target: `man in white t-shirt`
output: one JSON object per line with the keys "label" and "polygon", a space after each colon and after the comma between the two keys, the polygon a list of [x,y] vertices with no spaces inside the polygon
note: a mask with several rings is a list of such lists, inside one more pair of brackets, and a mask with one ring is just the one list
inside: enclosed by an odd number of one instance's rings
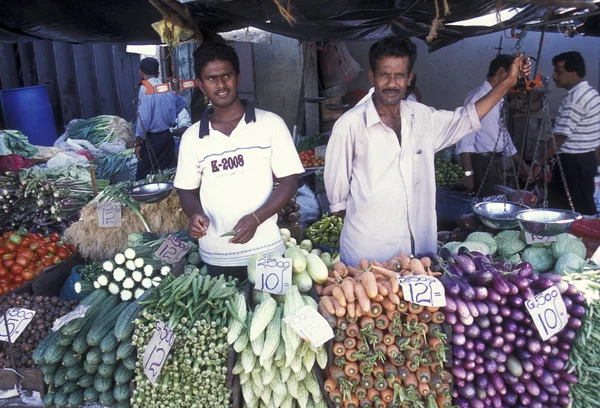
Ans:
{"label": "man in white t-shirt", "polygon": [[[188,230],[192,237],[199,239],[200,254],[211,276],[223,274],[245,279],[249,259],[255,254],[284,254],[285,247],[277,226],[277,212],[284,207],[297,190],[297,175],[304,171],[287,126],[281,118],[273,113],[257,109],[248,101],[239,100],[238,88],[240,77],[238,56],[233,48],[225,44],[205,43],[194,53],[196,77],[200,79],[200,86],[213,105],[204,112],[202,119],[187,130],[181,141],[177,171],[174,184],[179,191],[182,208],[189,219]],[[279,185],[273,191],[273,176],[278,177]],[[231,232],[235,236],[222,236]]]}

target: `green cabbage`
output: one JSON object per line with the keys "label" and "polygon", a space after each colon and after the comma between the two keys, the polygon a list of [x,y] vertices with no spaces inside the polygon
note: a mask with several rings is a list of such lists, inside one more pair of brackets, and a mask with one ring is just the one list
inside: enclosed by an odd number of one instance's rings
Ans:
{"label": "green cabbage", "polygon": [[458,248],[463,247],[467,248],[471,252],[475,251],[480,253],[484,255],[489,255],[490,251],[489,247],[485,243],[472,241],[473,242],[463,242]]}
{"label": "green cabbage", "polygon": [[523,261],[527,262],[531,264],[535,272],[540,273],[547,272],[552,268],[554,264],[554,260],[549,250],[545,248],[535,247],[527,247],[523,253]]}
{"label": "green cabbage", "polygon": [[566,253],[572,253],[577,255],[583,259],[586,255],[586,250],[585,246],[581,240],[576,237],[568,233],[564,233],[557,236],[557,240],[552,244],[552,254],[555,259],[559,259],[563,255]]}
{"label": "green cabbage", "polygon": [[495,240],[497,244],[497,249],[500,254],[508,258],[526,248],[526,242],[521,239],[521,235],[519,231],[507,230],[506,231],[502,231],[496,235]]}
{"label": "green cabbage", "polygon": [[447,249],[452,253],[456,253],[458,249],[462,244],[462,242],[456,241],[451,241],[447,243],[441,248],[445,248]]}
{"label": "green cabbage", "polygon": [[452,241],[445,244],[442,248],[446,248],[453,253],[457,253],[460,247],[466,247],[470,252],[474,251],[479,252],[485,255],[489,254],[489,248],[486,244],[479,242],[464,242]]}
{"label": "green cabbage", "polygon": [[522,262],[521,254],[517,253],[509,257],[506,257],[502,255],[498,255],[494,258],[502,262],[507,262],[516,265]]}
{"label": "green cabbage", "polygon": [[487,245],[489,249],[489,254],[494,255],[497,250],[497,244],[492,234],[485,232],[472,232],[467,238],[465,242],[479,242]]}
{"label": "green cabbage", "polygon": [[522,258],[521,257],[518,253],[511,256],[511,257],[507,259],[507,262],[516,265],[522,262]]}
{"label": "green cabbage", "polygon": [[555,266],[555,273],[562,275],[568,273],[581,272],[586,263],[585,259],[573,253],[564,253],[558,260]]}

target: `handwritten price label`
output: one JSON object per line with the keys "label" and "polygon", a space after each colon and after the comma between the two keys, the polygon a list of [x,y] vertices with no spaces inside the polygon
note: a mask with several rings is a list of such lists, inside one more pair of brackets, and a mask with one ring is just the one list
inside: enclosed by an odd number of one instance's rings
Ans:
{"label": "handwritten price label", "polygon": [[112,202],[102,202],[98,204],[97,208],[98,222],[98,226],[102,228],[106,228],[121,227],[121,204]]}
{"label": "handwritten price label", "polygon": [[567,313],[564,301],[557,287],[552,287],[525,302],[526,307],[533,319],[534,323],[540,334],[541,338],[545,341],[559,332],[566,326],[569,317]]}
{"label": "handwritten price label", "polygon": [[408,301],[417,304],[425,306],[442,307],[446,306],[445,289],[439,280],[429,276],[403,276],[398,277],[398,281],[402,287],[404,298]]}
{"label": "handwritten price label", "polygon": [[295,315],[289,316],[283,319],[283,322],[287,324],[303,339],[307,340],[315,347],[319,347],[329,340],[334,337],[333,331],[323,316],[321,316],[312,306],[303,306]]}
{"label": "handwritten price label", "polygon": [[255,289],[273,294],[281,295],[286,294],[292,282],[292,259],[287,258],[279,259],[258,259],[256,265],[257,267],[256,272]]}
{"label": "handwritten price label", "polygon": [[526,243],[530,245],[530,244],[541,243],[549,243],[554,242],[558,239],[557,238],[556,236],[544,236],[534,235],[528,232],[525,232]]}
{"label": "handwritten price label", "polygon": [[57,319],[53,324],[52,331],[56,331],[66,324],[70,321],[80,318],[84,317],[87,311],[91,307],[88,305],[81,305],[69,313]]}
{"label": "handwritten price label", "polygon": [[155,253],[154,256],[165,263],[174,264],[178,262],[188,253],[192,246],[190,243],[184,242],[178,239],[171,235],[168,236],[168,237]]}
{"label": "handwritten price label", "polygon": [[591,258],[590,258],[592,262],[594,262],[599,268],[600,266],[600,247],[597,248],[597,249]]}
{"label": "handwritten price label", "polygon": [[175,334],[162,322],[157,320],[155,333],[147,346],[143,356],[143,366],[144,372],[150,382],[154,385],[167,358],[169,352],[175,341]]}
{"label": "handwritten price label", "polygon": [[9,308],[5,314],[0,317],[0,340],[3,341],[8,342],[10,337],[11,344],[15,342],[36,314],[36,311],[23,308]]}

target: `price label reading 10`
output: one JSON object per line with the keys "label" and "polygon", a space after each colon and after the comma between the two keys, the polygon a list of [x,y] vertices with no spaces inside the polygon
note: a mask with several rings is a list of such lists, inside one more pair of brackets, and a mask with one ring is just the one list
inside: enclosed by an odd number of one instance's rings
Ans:
{"label": "price label reading 10", "polygon": [[264,259],[258,259],[256,265],[256,271],[255,288],[261,291],[279,295],[286,294],[292,282],[292,259],[284,258],[272,259],[266,258]]}
{"label": "price label reading 10", "polygon": [[151,383],[154,385],[166,360],[171,347],[173,346],[175,339],[175,335],[163,322],[157,321],[155,334],[150,341],[143,355],[143,366],[144,372]]}
{"label": "price label reading 10", "polygon": [[564,301],[557,287],[552,287],[530,299],[525,302],[526,307],[531,316],[542,339],[545,341],[559,332],[565,327],[568,321],[568,316]]}

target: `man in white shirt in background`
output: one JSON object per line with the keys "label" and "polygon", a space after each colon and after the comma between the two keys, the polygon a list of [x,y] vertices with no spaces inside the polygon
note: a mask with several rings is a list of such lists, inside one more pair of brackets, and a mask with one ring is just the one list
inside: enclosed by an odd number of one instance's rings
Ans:
{"label": "man in white shirt in background", "polygon": [[463,136],[480,128],[480,121],[506,94],[515,85],[522,65],[526,75],[530,72],[530,63],[523,64],[523,57],[515,58],[508,77],[475,103],[452,111],[436,110],[419,103],[402,100],[413,75],[412,71],[416,58],[416,46],[410,39],[401,37],[388,37],[374,44],[369,51],[369,77],[374,89],[373,96],[344,114],[334,126],[326,153],[325,184],[331,211],[345,217],[341,238],[341,260],[350,265],[357,265],[362,257],[371,260],[386,261],[401,252],[416,254],[437,249],[437,233],[434,156],[436,152],[459,141]]}
{"label": "man in white shirt in background", "polygon": [[[202,90],[213,104],[205,110],[200,121],[191,126],[182,137],[179,153],[179,159],[174,185],[178,189],[182,208],[189,220],[188,231],[191,237],[198,239],[201,258],[206,263],[211,276],[223,275],[246,279],[248,262],[253,255],[282,255],[286,249],[277,225],[277,214],[297,191],[298,177],[304,170],[285,122],[276,114],[254,108],[251,102],[240,100],[238,93],[240,77],[238,56],[233,48],[225,44],[203,43],[194,53],[196,77],[200,79]],[[279,179],[279,185],[273,190],[273,174]]]}
{"label": "man in white shirt in background", "polygon": [[[482,197],[496,195],[495,185],[504,185],[504,179],[503,174],[504,170],[503,157],[510,157],[518,165],[520,156],[504,123],[501,132],[500,123],[503,102],[501,99],[481,121],[481,128],[469,134],[457,143],[457,151],[460,155],[461,161],[464,171],[462,182],[469,192],[477,192],[482,182],[484,185],[481,192]],[[474,103],[492,90],[495,86],[508,78],[510,70],[514,57],[506,54],[502,54],[493,59],[490,63],[486,81],[481,85],[470,92],[465,101],[465,106]],[[522,161],[521,172],[526,178],[529,173],[529,167]],[[514,177],[506,176],[506,184],[514,188]],[[490,169],[484,183],[484,176],[489,165]]]}
{"label": "man in white shirt in background", "polygon": [[[553,78],[557,87],[567,90],[560,107],[554,130],[555,143],[551,137],[532,165],[532,172],[537,177],[543,176],[542,168],[554,154],[558,154],[565,174],[565,180],[576,211],[584,215],[597,215],[594,199],[594,178],[597,172],[597,160],[595,151],[600,147],[600,94],[584,80],[586,73],[585,61],[579,52],[572,51],[555,56],[552,61],[554,66]],[[571,210],[558,164],[555,163],[551,182],[549,188],[549,207]]]}

